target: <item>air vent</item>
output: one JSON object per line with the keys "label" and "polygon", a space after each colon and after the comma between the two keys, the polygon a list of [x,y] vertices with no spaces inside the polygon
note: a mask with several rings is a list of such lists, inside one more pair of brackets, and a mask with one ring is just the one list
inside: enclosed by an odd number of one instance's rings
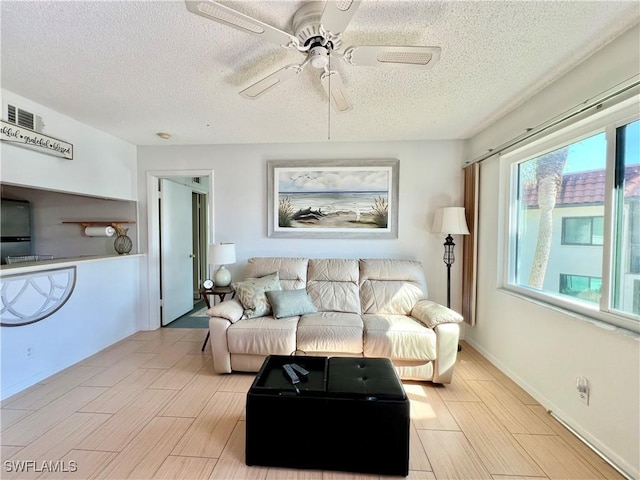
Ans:
{"label": "air vent", "polygon": [[33,114],[33,113],[27,111],[16,107],[12,105],[8,105],[8,113],[7,117],[9,123],[12,123],[21,127],[36,131],[42,134],[43,125],[42,118]]}

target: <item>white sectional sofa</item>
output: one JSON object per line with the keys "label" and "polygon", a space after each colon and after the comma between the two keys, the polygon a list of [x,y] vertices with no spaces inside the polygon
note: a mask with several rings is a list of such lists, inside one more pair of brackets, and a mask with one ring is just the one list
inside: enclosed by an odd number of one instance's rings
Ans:
{"label": "white sectional sofa", "polygon": [[427,288],[423,269],[419,261],[383,259],[319,259],[275,257],[249,259],[246,272],[246,281],[235,283],[236,297],[209,308],[211,343],[215,371],[221,373],[236,371],[257,372],[267,355],[295,355],[390,357],[401,379],[431,381],[435,383],[451,383],[456,360],[461,316],[448,308],[427,300]]}

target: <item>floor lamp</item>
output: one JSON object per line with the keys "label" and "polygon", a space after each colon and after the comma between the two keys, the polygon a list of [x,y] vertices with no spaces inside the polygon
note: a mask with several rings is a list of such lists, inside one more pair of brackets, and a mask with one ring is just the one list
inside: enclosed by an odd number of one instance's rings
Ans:
{"label": "floor lamp", "polygon": [[447,268],[447,307],[451,308],[450,295],[450,275],[451,265],[455,262],[453,235],[466,235],[470,233],[467,226],[464,207],[445,207],[437,210],[434,217],[431,233],[446,234],[443,260]]}

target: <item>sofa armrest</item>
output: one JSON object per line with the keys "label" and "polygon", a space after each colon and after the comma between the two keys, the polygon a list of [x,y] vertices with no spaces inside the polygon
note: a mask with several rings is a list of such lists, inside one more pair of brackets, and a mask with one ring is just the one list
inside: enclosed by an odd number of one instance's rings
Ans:
{"label": "sofa armrest", "polygon": [[211,317],[218,317],[230,321],[231,323],[235,323],[242,318],[244,311],[243,307],[239,300],[235,299],[224,301],[208,309],[206,313]]}
{"label": "sofa armrest", "polygon": [[434,330],[436,334],[437,342],[436,346],[437,352],[437,357],[434,363],[434,369],[432,382],[435,383],[447,384],[451,383],[456,363],[459,338],[459,330],[460,328],[458,323],[443,323],[435,326]]}
{"label": "sofa armrest", "polygon": [[424,324],[431,329],[440,324],[449,323],[459,323],[463,321],[463,317],[458,313],[444,306],[429,300],[419,300],[414,306],[410,315]]}
{"label": "sofa armrest", "polygon": [[231,373],[231,359],[227,341],[227,330],[232,324],[231,322],[220,317],[210,317],[209,322],[210,344],[213,360],[214,371],[218,373]]}

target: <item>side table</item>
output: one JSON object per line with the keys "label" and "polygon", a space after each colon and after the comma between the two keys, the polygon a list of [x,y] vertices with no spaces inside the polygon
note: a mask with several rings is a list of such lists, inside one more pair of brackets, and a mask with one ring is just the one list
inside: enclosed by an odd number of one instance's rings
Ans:
{"label": "side table", "polygon": [[[230,286],[215,286],[211,289],[207,289],[201,288],[199,291],[200,296],[204,301],[207,308],[211,308],[211,304],[209,298],[210,295],[217,295],[220,302],[224,301],[226,296],[231,293],[233,299],[235,297],[235,293],[234,289]],[[210,337],[210,331],[208,331],[203,345],[201,351],[204,351],[207,343]],[[214,303],[215,305],[215,298]]]}

